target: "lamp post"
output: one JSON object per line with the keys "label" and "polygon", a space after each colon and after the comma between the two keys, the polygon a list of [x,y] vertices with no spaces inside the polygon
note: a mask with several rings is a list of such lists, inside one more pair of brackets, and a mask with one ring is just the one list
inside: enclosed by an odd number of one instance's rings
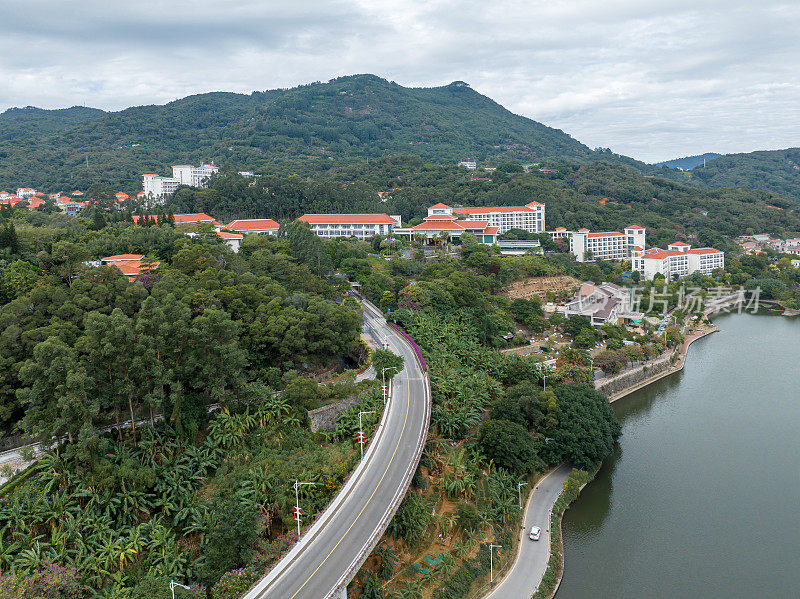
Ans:
{"label": "lamp post", "polygon": [[361,459],[363,462],[363,452],[364,436],[362,422],[362,414],[374,414],[374,411],[360,411],[359,414],[359,440],[361,452]]}
{"label": "lamp post", "polygon": [[172,599],[175,599],[175,595],[174,591],[175,587],[180,587],[186,590],[191,590],[190,587],[184,585],[176,582],[172,579],[169,586],[171,591],[172,597]]}
{"label": "lamp post", "polygon": [[548,375],[545,372],[543,375],[542,373],[543,383],[543,391],[546,391],[546,379]]}
{"label": "lamp post", "polygon": [[518,488],[519,507],[522,508],[521,497],[521,486],[525,486],[529,483],[525,482],[519,482],[517,486]]}
{"label": "lamp post", "polygon": [[502,545],[489,544],[490,552],[490,589],[493,589],[493,548],[502,548]]}
{"label": "lamp post", "polygon": [[297,527],[298,543],[300,540],[300,534],[301,512],[299,504],[299,488],[305,485],[312,486],[316,484],[312,482],[299,482],[296,478],[294,485],[296,497],[296,501],[295,516],[297,523]]}
{"label": "lamp post", "polygon": [[385,404],[387,400],[388,392],[388,388],[386,387],[385,376],[385,370],[393,370],[397,371],[397,368],[393,366],[389,366],[382,369],[381,368],[382,386],[382,396]]}

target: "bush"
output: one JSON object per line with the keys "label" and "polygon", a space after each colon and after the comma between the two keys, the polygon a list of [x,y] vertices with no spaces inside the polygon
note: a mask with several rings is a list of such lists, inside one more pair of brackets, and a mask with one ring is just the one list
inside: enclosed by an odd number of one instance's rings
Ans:
{"label": "bush", "polygon": [[61,566],[48,562],[38,570],[32,573],[6,574],[0,575],[0,599],[76,599],[88,597],[88,593],[81,587],[77,570],[71,566]]}

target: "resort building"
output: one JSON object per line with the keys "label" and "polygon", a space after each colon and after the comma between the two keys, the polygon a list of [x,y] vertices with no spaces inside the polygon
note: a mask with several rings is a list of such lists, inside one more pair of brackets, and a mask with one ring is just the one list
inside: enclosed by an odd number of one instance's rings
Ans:
{"label": "resort building", "polygon": [[658,248],[644,249],[643,245],[632,248],[632,270],[641,272],[646,280],[652,280],[657,273],[663,274],[668,282],[698,272],[708,276],[712,275],[713,271],[718,268],[724,268],[724,252],[713,248],[704,248],[692,249],[690,245],[682,242],[674,242],[665,250]]}
{"label": "resort building", "polygon": [[242,219],[235,220],[223,227],[228,230],[243,234],[276,235],[280,226],[277,222],[271,219]]}
{"label": "resort building", "polygon": [[16,194],[20,198],[25,199],[29,197],[33,196],[37,194],[37,190],[32,188],[18,188]]}
{"label": "resort building", "polygon": [[306,214],[297,219],[309,224],[313,232],[323,238],[349,237],[353,236],[359,239],[367,239],[376,235],[388,235],[401,226],[401,217],[384,214]]}
{"label": "resort building", "polygon": [[637,321],[642,318],[642,314],[633,311],[633,297],[632,290],[610,283],[604,282],[598,285],[590,281],[582,284],[579,290],[570,302],[566,305],[565,316],[583,316],[589,319],[592,325],[596,326],[608,323],[618,325],[628,321]]}
{"label": "resort building", "polygon": [[197,167],[190,165],[172,165],[172,177],[165,177],[154,174],[143,174],[143,190],[146,197],[161,201],[173,195],[179,186],[184,185],[203,188],[207,186],[208,179],[213,175],[219,172],[219,168],[213,165],[202,164]]}
{"label": "resort building", "polygon": [[631,257],[632,247],[645,247],[645,229],[638,225],[632,225],[624,229],[624,233],[616,232],[592,232],[588,229],[582,228],[570,236],[570,251],[576,258],[577,262],[585,262],[595,260],[602,260],[621,261]]}
{"label": "resort building", "polygon": [[442,203],[431,206],[428,210],[428,217],[441,216],[452,216],[479,221],[487,221],[490,226],[497,227],[500,235],[514,228],[524,230],[531,233],[544,233],[545,221],[545,205],[535,201],[522,206],[481,207],[453,208]]}
{"label": "resort building", "polygon": [[496,244],[498,235],[498,227],[490,225],[488,220],[457,220],[455,216],[443,218],[438,217],[427,217],[424,222],[410,228],[397,230],[397,234],[407,234],[411,237],[421,237],[428,243],[443,239],[458,240],[464,234],[472,234],[480,244]]}
{"label": "resort building", "polygon": [[134,281],[140,276],[158,267],[161,263],[157,261],[146,261],[144,255],[134,254],[123,254],[105,257],[101,259],[100,263],[104,265],[116,266],[129,281]]}

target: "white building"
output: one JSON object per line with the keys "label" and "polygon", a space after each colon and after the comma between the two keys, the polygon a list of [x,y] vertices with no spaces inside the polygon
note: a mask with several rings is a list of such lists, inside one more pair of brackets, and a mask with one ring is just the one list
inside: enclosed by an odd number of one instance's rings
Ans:
{"label": "white building", "polygon": [[223,228],[243,234],[276,235],[280,227],[279,223],[271,219],[242,219],[234,220]]}
{"label": "white building", "polygon": [[16,195],[21,198],[25,199],[34,195],[37,193],[36,189],[30,188],[18,188]]}
{"label": "white building", "polygon": [[543,233],[545,226],[545,206],[538,202],[534,201],[522,206],[480,207],[453,208],[442,203],[438,203],[428,209],[428,217],[447,216],[463,217],[468,219],[486,221],[493,227],[497,227],[500,235],[514,228],[532,233]]}
{"label": "white building", "polygon": [[470,170],[476,170],[477,167],[476,162],[472,161],[462,161],[458,163],[458,166],[464,167]]}
{"label": "white building", "polygon": [[213,165],[202,164],[196,167],[192,165],[172,165],[173,178],[178,179],[181,185],[185,185],[193,187],[206,187],[208,180],[213,175],[219,172],[219,168]]}
{"label": "white building", "polygon": [[165,177],[154,174],[143,174],[143,190],[146,197],[152,200],[163,202],[163,200],[173,195],[179,186],[184,185],[203,188],[207,186],[208,179],[214,174],[219,172],[219,167],[203,164],[198,167],[191,165],[172,165],[173,177]]}
{"label": "white building", "polygon": [[401,217],[384,214],[306,214],[297,219],[309,224],[313,232],[323,238],[348,237],[353,236],[359,239],[367,239],[376,235],[389,235],[397,228],[401,226]]}
{"label": "white building", "polygon": [[605,323],[620,324],[627,320],[641,320],[642,314],[633,311],[633,295],[631,290],[614,284],[605,282],[597,285],[590,281],[582,284],[578,292],[566,306],[565,316],[583,316],[588,318],[594,326],[601,325]]}
{"label": "white building", "polygon": [[713,248],[705,248],[691,249],[691,245],[681,242],[676,242],[669,245],[667,249],[653,248],[645,250],[643,246],[633,248],[632,255],[632,270],[641,272],[646,280],[652,280],[657,272],[664,275],[668,281],[690,275],[698,271],[705,275],[710,276],[716,268],[724,268],[724,252]]}
{"label": "white building", "polygon": [[576,258],[577,262],[585,262],[595,260],[621,261],[630,258],[633,247],[645,248],[645,229],[637,225],[632,225],[624,229],[624,234],[619,232],[590,232],[589,229],[583,228],[573,233],[570,237],[570,251]]}

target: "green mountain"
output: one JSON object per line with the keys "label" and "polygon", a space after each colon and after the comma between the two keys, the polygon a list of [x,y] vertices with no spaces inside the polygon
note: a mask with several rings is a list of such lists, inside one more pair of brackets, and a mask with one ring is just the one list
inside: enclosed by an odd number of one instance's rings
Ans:
{"label": "green mountain", "polygon": [[761,189],[782,195],[786,201],[784,207],[800,205],[800,148],[789,148],[789,149],[725,155],[715,159],[702,168],[696,168],[691,171],[691,181],[709,188],[731,187]]}
{"label": "green mountain", "polygon": [[105,112],[99,109],[76,106],[69,108],[54,110],[46,110],[30,106],[23,108],[11,108],[0,114],[0,142],[9,140],[18,139],[24,140],[62,132],[84,122],[93,120],[105,114]]}
{"label": "green mountain", "polygon": [[294,88],[242,94],[216,92],[187,97],[164,105],[140,106],[113,113],[33,110],[28,115],[28,131],[41,131],[37,136],[16,134],[21,125],[10,126],[15,109],[0,116],[0,187],[32,186],[46,190],[87,187],[97,181],[130,191],[141,188],[141,172],[168,173],[168,164],[207,161],[236,169],[259,170],[328,168],[331,160],[362,159],[409,153],[434,162],[501,160],[590,162],[597,159],[633,165],[644,173],[670,175],[669,169],[655,167],[602,150],[594,151],[563,132],[514,114],[461,81],[437,88],[407,88],[372,75],[356,75]]}
{"label": "green mountain", "polygon": [[656,166],[665,166],[669,168],[675,168],[683,170],[689,170],[722,156],[721,154],[710,152],[704,154],[680,158],[656,163]]}

